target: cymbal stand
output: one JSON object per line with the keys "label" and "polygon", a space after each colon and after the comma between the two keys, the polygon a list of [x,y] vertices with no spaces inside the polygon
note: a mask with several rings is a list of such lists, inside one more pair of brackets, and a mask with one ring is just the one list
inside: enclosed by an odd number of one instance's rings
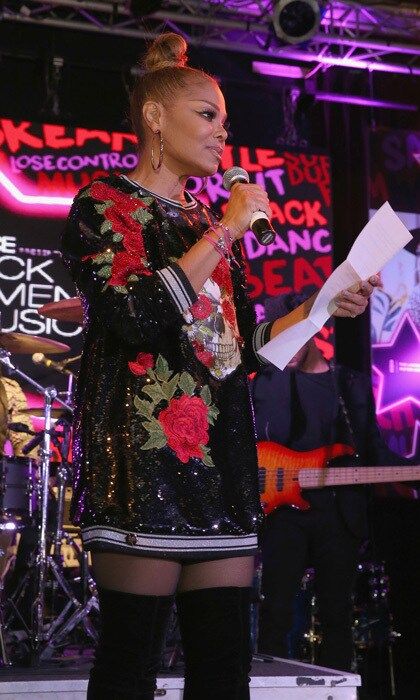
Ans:
{"label": "cymbal stand", "polygon": [[65,491],[68,479],[68,468],[69,464],[68,460],[70,445],[70,425],[66,419],[59,419],[54,427],[57,428],[60,423],[63,429],[62,438],[62,444],[59,443],[57,438],[53,440],[61,455],[61,459],[57,471],[57,514],[53,545],[55,559],[61,561],[61,544],[63,537],[64,506],[65,502]]}
{"label": "cymbal stand", "polygon": [[[51,658],[56,650],[63,644],[68,636],[78,625],[82,623],[86,632],[96,644],[99,635],[89,619],[89,616],[93,610],[99,611],[99,605],[97,595],[96,586],[93,580],[89,575],[87,571],[87,553],[80,551],[80,557],[85,559],[86,574],[82,573],[81,578],[86,580],[88,585],[84,603],[82,604],[74,597],[68,604],[51,626],[52,633],[48,635],[48,643],[44,648],[41,655],[41,660],[47,660]],[[70,607],[71,602],[75,609],[66,621],[65,617]]]}
{"label": "cymbal stand", "polygon": [[[69,424],[61,418],[59,422],[63,423],[64,435],[63,443],[59,447],[62,460],[57,472],[58,488],[56,525],[54,534],[53,547],[54,554],[50,558],[50,564],[53,570],[56,582],[60,585],[69,600],[61,612],[51,624],[46,636],[48,643],[41,653],[41,659],[45,660],[51,658],[55,650],[62,645],[69,633],[82,622],[86,633],[97,643],[97,631],[88,619],[92,610],[99,610],[99,606],[95,584],[89,573],[87,558],[87,553],[82,550],[74,537],[64,531],[63,524],[65,493],[65,489],[68,477],[68,456],[70,444],[69,437]],[[82,589],[82,603],[75,597],[63,574],[63,559],[61,552],[63,539],[73,549],[79,561],[80,567],[80,581]],[[74,608],[73,612],[67,617],[72,607]]]}
{"label": "cymbal stand", "polygon": [[68,380],[66,395],[66,399],[68,404],[72,404],[73,393],[74,375],[74,374],[70,371],[68,375],[67,374]]}
{"label": "cymbal stand", "polygon": [[[31,621],[30,638],[35,664],[39,661],[42,643],[47,639],[44,628],[45,612],[45,596],[47,573],[47,568],[51,564],[47,549],[48,488],[50,472],[49,468],[51,455],[51,430],[52,426],[51,413],[52,404],[54,400],[70,411],[73,410],[63,401],[57,397],[57,390],[53,387],[43,387],[15,366],[10,359],[10,353],[0,347],[0,362],[13,374],[27,382],[39,393],[44,396],[44,427],[42,445],[40,452],[40,469],[41,473],[40,494],[40,508],[41,520],[39,528],[39,536],[38,553],[36,563],[36,596],[31,608]],[[69,588],[70,594],[74,597]]]}

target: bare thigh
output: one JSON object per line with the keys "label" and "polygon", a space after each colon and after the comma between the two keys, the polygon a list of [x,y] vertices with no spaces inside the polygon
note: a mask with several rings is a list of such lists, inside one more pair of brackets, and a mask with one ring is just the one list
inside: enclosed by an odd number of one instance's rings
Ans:
{"label": "bare thigh", "polygon": [[97,584],[104,588],[141,595],[153,595],[160,596],[173,595],[176,590],[181,569],[181,563],[160,559],[134,556],[125,554],[102,552],[104,553],[92,553],[93,574]]}
{"label": "bare thigh", "polygon": [[179,578],[178,591],[196,590],[205,588],[222,587],[249,587],[252,583],[254,571],[254,557],[248,557],[244,556],[210,561],[201,562],[192,564],[184,564]]}

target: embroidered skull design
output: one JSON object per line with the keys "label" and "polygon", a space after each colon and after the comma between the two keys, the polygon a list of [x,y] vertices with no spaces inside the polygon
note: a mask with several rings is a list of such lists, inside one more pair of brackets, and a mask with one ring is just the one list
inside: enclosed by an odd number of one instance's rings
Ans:
{"label": "embroidered skull design", "polygon": [[[196,355],[200,361],[208,367],[211,374],[219,379],[224,378],[234,371],[241,361],[238,340],[239,335],[233,306],[229,297],[221,292],[220,287],[213,280],[208,279],[200,293],[197,301],[188,311],[184,312],[184,317],[187,323],[183,327],[193,345]],[[230,314],[226,314],[226,307],[230,310]]]}

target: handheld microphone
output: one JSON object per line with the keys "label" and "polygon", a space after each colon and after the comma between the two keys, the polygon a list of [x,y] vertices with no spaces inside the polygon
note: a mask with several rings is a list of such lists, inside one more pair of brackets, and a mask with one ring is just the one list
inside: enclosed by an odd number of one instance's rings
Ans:
{"label": "handheld microphone", "polygon": [[[268,245],[273,242],[275,236],[275,232],[271,225],[265,212],[258,210],[251,215],[250,228],[261,245]],[[246,170],[237,166],[235,166],[225,171],[223,178],[223,185],[226,190],[230,191],[232,187],[235,183],[240,183],[249,184],[249,176]]]}
{"label": "handheld microphone", "polygon": [[44,353],[34,353],[32,356],[32,361],[36,364],[40,364],[64,374],[72,374],[72,372],[65,367],[65,361],[61,363],[53,360],[47,357],[46,357]]}

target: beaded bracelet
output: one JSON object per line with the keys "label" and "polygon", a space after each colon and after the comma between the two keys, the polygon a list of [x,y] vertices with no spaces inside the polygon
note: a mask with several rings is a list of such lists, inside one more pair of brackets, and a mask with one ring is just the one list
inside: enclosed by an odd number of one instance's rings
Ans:
{"label": "beaded bracelet", "polygon": [[202,239],[210,243],[217,253],[223,258],[229,261],[229,258],[225,246],[223,237],[218,238],[218,241],[214,240],[209,233],[205,232],[202,237]]}
{"label": "beaded bracelet", "polygon": [[232,247],[233,239],[229,230],[225,225],[220,223],[216,226],[221,228],[223,232],[223,235],[218,237],[217,241],[212,238],[210,234],[213,233],[217,235],[216,227],[211,227],[205,231],[202,237],[203,239],[208,241],[214,248],[218,252],[220,256],[225,258],[229,263],[232,255]]}
{"label": "beaded bracelet", "polygon": [[234,241],[233,237],[228,227],[221,222],[217,223],[217,227],[219,227],[223,230],[224,234],[224,238],[225,246],[228,251],[230,256],[232,255],[232,245]]}

